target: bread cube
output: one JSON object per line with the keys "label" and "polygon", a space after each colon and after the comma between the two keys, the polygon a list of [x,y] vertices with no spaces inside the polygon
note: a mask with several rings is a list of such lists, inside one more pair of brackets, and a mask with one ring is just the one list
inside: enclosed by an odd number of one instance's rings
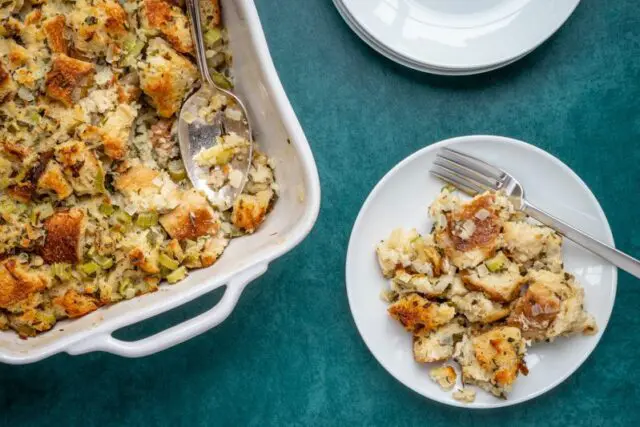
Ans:
{"label": "bread cube", "polygon": [[514,327],[500,326],[475,336],[466,335],[456,348],[455,360],[461,365],[463,383],[476,385],[496,396],[506,398],[506,394],[511,391],[513,385],[519,373],[528,374],[524,358],[526,351],[526,345],[519,329]]}
{"label": "bread cube", "polygon": [[189,60],[175,51],[167,42],[160,38],[152,38],[148,44],[146,60],[139,68],[142,91],[149,97],[151,103],[156,109],[159,115],[166,118],[173,116],[180,108],[185,95],[192,89],[198,77],[198,73],[194,64]]}
{"label": "bread cube", "polygon": [[431,332],[446,324],[452,320],[455,315],[455,308],[447,304],[432,302],[417,294],[409,294],[402,297],[397,301],[389,306],[388,312],[391,317],[397,320],[404,326],[406,330],[417,336],[427,336]]}

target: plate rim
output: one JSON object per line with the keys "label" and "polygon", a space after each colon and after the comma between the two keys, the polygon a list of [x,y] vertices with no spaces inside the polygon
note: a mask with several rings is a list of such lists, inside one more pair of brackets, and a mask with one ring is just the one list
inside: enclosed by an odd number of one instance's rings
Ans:
{"label": "plate rim", "polygon": [[568,172],[570,177],[574,179],[586,192],[587,196],[595,203],[599,216],[606,228],[606,242],[615,248],[615,243],[612,231],[606,215],[599,202],[589,187],[576,172],[554,155],[532,144],[514,138],[492,135],[478,134],[474,135],[459,136],[437,141],[414,152],[397,163],[377,182],[363,203],[354,222],[349,238],[345,262],[345,284],[350,312],[359,334],[369,351],[380,365],[394,378],[404,386],[427,399],[450,406],[473,410],[492,409],[511,406],[526,402],[542,395],[561,384],[578,370],[597,348],[605,332],[611,318],[617,293],[618,275],[618,268],[613,269],[611,303],[604,324],[599,325],[602,333],[597,336],[593,348],[576,363],[571,369],[559,376],[549,385],[519,400],[502,400],[492,404],[482,403],[471,405],[453,400],[446,400],[437,396],[427,396],[405,382],[393,373],[373,350],[364,334],[361,326],[354,313],[352,292],[349,283],[349,266],[351,258],[355,256],[354,251],[355,232],[364,220],[364,213],[383,185],[408,163],[426,153],[449,145],[483,139],[492,139],[502,143],[518,145],[524,149],[542,154]]}
{"label": "plate rim", "polygon": [[[350,28],[364,41],[363,35],[359,34],[348,21],[344,14],[348,14],[352,21],[357,24],[366,35],[373,41],[393,52],[408,63],[415,63],[416,66],[404,65],[422,71],[421,69],[415,68],[418,64],[431,70],[435,68],[434,74],[441,74],[436,70],[443,69],[450,71],[483,70],[491,71],[498,68],[501,68],[502,64],[507,65],[520,59],[526,56],[535,50],[548,40],[561,29],[575,12],[577,8],[580,4],[582,0],[569,0],[575,3],[571,6],[567,15],[550,28],[552,29],[549,33],[540,37],[529,47],[522,49],[517,53],[505,58],[496,59],[482,64],[460,65],[426,61],[413,55],[409,55],[405,50],[395,49],[383,42],[380,37],[375,35],[368,26],[356,17],[349,8],[344,0],[333,0],[334,5],[339,11],[341,16],[348,23]],[[380,50],[373,48],[381,54]],[[366,43],[373,47],[368,41]],[[338,5],[341,4],[342,8]]]}
{"label": "plate rim", "polygon": [[475,68],[445,69],[433,68],[400,55],[375,40],[349,16],[348,11],[342,9],[340,5],[341,0],[333,0],[334,5],[345,22],[352,32],[356,34],[360,40],[373,50],[384,57],[400,65],[416,71],[435,75],[446,76],[469,76],[487,73],[498,70],[517,62],[527,56],[535,50],[537,46],[516,57],[500,63],[487,67]]}

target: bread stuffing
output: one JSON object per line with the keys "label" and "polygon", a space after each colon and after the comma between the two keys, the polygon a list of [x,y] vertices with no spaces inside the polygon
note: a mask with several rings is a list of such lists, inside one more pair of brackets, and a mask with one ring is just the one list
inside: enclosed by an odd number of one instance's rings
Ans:
{"label": "bread stuffing", "polygon": [[428,363],[447,360],[453,355],[456,342],[460,341],[465,330],[465,327],[457,319],[449,323],[434,330],[425,336],[418,335],[414,335],[413,352],[414,350],[414,358],[417,362],[424,363]]}
{"label": "bread stuffing", "polygon": [[526,345],[519,329],[514,327],[502,326],[495,326],[485,332],[481,332],[476,335],[472,329],[468,332],[457,347],[454,358],[461,366],[463,383],[476,385],[488,391],[498,397],[505,397],[512,387],[519,373],[528,374],[524,359]]}
{"label": "bread stuffing", "polygon": [[[573,275],[565,272],[562,257],[562,238],[551,229],[535,223],[525,216],[515,211],[508,198],[501,192],[487,192],[467,201],[461,200],[452,188],[446,186],[428,209],[433,226],[429,233],[400,229],[393,230],[388,238],[378,243],[375,249],[381,272],[390,285],[380,295],[389,303],[388,314],[413,336],[413,354],[415,362],[429,364],[453,361],[458,364],[464,387],[453,394],[454,399],[467,403],[475,401],[474,385],[499,398],[506,399],[520,377],[528,374],[525,358],[527,347],[573,334],[591,335],[597,332],[596,320],[585,310],[584,291]],[[444,390],[449,391],[454,387],[457,376],[453,367],[447,364],[431,368],[429,376]]]}
{"label": "bread stuffing", "polygon": [[456,400],[463,403],[474,403],[476,396],[476,391],[468,387],[466,387],[456,391],[452,393],[452,397]]}
{"label": "bread stuffing", "polygon": [[430,370],[429,375],[433,381],[435,381],[443,390],[448,391],[454,387],[456,383],[457,375],[454,368],[448,365],[443,365],[443,366],[434,368]]}
{"label": "bread stuffing", "polygon": [[[244,189],[234,203],[217,203],[194,189],[187,178],[178,146],[177,116],[187,96],[200,86],[189,24],[183,0],[56,0],[38,1],[20,0],[0,4],[0,329],[12,329],[25,339],[50,329],[63,319],[83,316],[105,306],[157,290],[164,283],[177,283],[186,277],[190,270],[214,265],[232,239],[258,230],[273,206],[278,192],[271,160],[244,136],[229,132],[202,154],[212,188],[229,185]],[[208,64],[215,81],[229,89],[233,87],[228,35],[222,24],[222,13],[218,0],[201,1]],[[224,114],[231,124],[238,119],[238,108],[220,94],[202,114]],[[235,170],[251,147],[254,155],[248,171]]]}

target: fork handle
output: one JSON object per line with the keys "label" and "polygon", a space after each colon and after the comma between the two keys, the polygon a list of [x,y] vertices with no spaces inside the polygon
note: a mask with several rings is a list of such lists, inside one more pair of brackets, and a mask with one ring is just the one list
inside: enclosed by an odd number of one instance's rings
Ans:
{"label": "fork handle", "polygon": [[522,211],[547,226],[557,231],[565,237],[586,249],[608,261],[619,268],[640,279],[640,261],[584,233],[555,217],[524,201]]}

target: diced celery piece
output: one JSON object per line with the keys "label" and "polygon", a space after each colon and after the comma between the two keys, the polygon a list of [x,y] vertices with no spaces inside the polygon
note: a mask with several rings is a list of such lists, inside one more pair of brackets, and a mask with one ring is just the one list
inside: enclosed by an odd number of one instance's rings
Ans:
{"label": "diced celery piece", "polygon": [[138,214],[136,221],[136,225],[142,228],[148,228],[152,226],[157,225],[158,221],[158,214],[155,212],[147,212]]}
{"label": "diced celery piece", "polygon": [[114,262],[112,258],[104,256],[98,255],[93,258],[94,260],[102,269],[106,270],[112,267]]}
{"label": "diced celery piece", "polygon": [[105,183],[105,178],[104,173],[101,169],[96,172],[96,175],[94,183],[95,190],[100,193],[104,193],[106,192]]}
{"label": "diced celery piece", "polygon": [[145,44],[143,41],[138,39],[128,55],[134,58],[135,58],[140,55],[140,54],[144,48]]}
{"label": "diced celery piece", "polygon": [[108,217],[112,215],[113,214],[115,210],[113,206],[109,204],[104,203],[100,205],[99,210],[102,214]]}
{"label": "diced celery piece", "polygon": [[170,270],[176,270],[179,266],[179,262],[173,259],[167,255],[165,254],[160,254],[159,259],[159,263],[163,266]]}
{"label": "diced celery piece", "polygon": [[220,165],[220,166],[224,165],[228,163],[232,160],[234,154],[234,150],[232,149],[227,149],[223,151],[216,157],[216,165]]}
{"label": "diced celery piece", "polygon": [[54,263],[51,267],[51,271],[53,275],[64,281],[71,279],[71,265],[64,263]]}
{"label": "diced celery piece", "polygon": [[196,155],[196,161],[199,162],[207,162],[215,158],[221,150],[220,145],[216,145],[212,147],[204,150],[200,152]]}
{"label": "diced celery piece", "polygon": [[123,43],[123,47],[125,52],[127,53],[131,52],[134,48],[136,44],[137,39],[133,36],[129,35],[125,39]]}
{"label": "diced celery piece", "polygon": [[38,221],[38,211],[35,207],[34,209],[32,209],[30,216],[30,221],[29,221],[32,226],[36,226],[36,225]]}
{"label": "diced celery piece", "polygon": [[211,75],[212,79],[216,85],[223,88],[224,89],[232,89],[233,85],[229,79],[221,73],[216,71],[211,71]]}
{"label": "diced celery piece", "polygon": [[134,37],[128,37],[123,44],[126,55],[123,60],[125,64],[130,65],[134,64],[136,59],[140,54],[144,48],[145,45],[143,41]]}
{"label": "diced celery piece", "polygon": [[205,165],[209,164],[222,166],[230,162],[235,152],[234,148],[224,147],[220,144],[218,144],[208,149],[203,151],[197,155],[196,160],[197,164]]}
{"label": "diced celery piece", "polygon": [[96,254],[96,248],[95,246],[91,246],[88,250],[87,252],[87,256],[92,257]]}
{"label": "diced celery piece", "polygon": [[247,233],[235,227],[234,227],[231,229],[230,236],[234,238],[239,237],[245,236],[246,234]]}
{"label": "diced celery piece", "polygon": [[99,269],[100,271],[100,267],[95,261],[91,261],[80,265],[79,267],[82,272],[87,275],[91,275],[95,274]]}
{"label": "diced celery piece", "polygon": [[187,176],[186,171],[183,169],[179,170],[169,170],[169,172],[171,179],[175,182],[179,182],[184,180]]}
{"label": "diced celery piece", "polygon": [[490,272],[495,272],[499,271],[505,267],[505,265],[508,261],[507,257],[505,256],[503,252],[498,252],[494,257],[486,261],[485,264]]}
{"label": "diced celery piece", "polygon": [[222,36],[220,29],[213,27],[215,28],[210,28],[204,35],[204,39],[206,43],[207,46],[209,47],[213,46],[216,42],[220,40]]}
{"label": "diced celery piece", "polygon": [[147,233],[146,238],[147,242],[152,246],[156,246],[158,242],[158,241],[162,236],[161,234],[157,233],[152,230],[151,230]]}
{"label": "diced celery piece", "polygon": [[36,336],[37,333],[35,329],[30,327],[31,326],[20,324],[14,326],[16,330],[21,337],[32,337]]}
{"label": "diced celery piece", "polygon": [[118,293],[124,297],[126,297],[126,291],[130,288],[131,288],[133,284],[130,278],[124,278],[120,283],[118,287]]}
{"label": "diced celery piece", "polygon": [[36,312],[36,319],[42,324],[50,326],[56,323],[56,318],[54,314],[49,312],[45,312],[40,311]]}
{"label": "diced celery piece", "polygon": [[132,223],[132,219],[130,215],[124,211],[119,209],[113,214],[113,218],[117,221],[116,222],[122,225],[129,225]]}
{"label": "diced celery piece", "polygon": [[168,167],[168,171],[170,176],[173,181],[178,182],[183,180],[187,178],[186,172],[180,160],[178,160],[169,163]]}
{"label": "diced celery piece", "polygon": [[183,266],[176,269],[166,276],[167,281],[172,284],[173,284],[185,278],[187,273],[187,269]]}
{"label": "diced celery piece", "polygon": [[51,203],[44,203],[39,206],[39,208],[40,216],[39,214],[40,219],[44,219],[54,214],[54,209]]}

